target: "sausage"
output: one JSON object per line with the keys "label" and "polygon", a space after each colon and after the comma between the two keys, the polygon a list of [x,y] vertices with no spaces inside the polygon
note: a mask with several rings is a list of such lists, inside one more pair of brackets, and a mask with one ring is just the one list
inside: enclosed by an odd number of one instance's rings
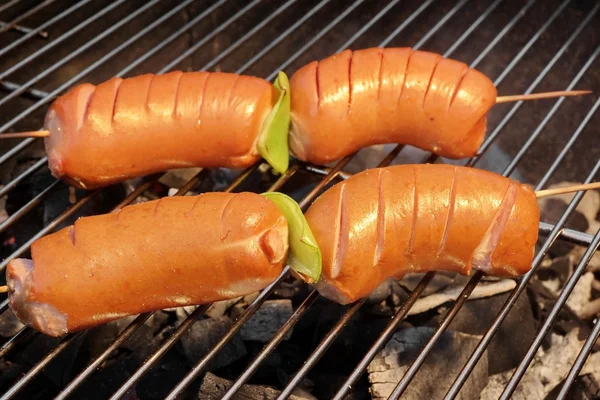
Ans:
{"label": "sausage", "polygon": [[95,86],[87,83],[77,86],[55,101],[46,113],[45,128],[51,133],[44,141],[50,169],[54,176],[80,188],[90,189],[165,170],[186,167],[214,167],[237,168],[248,167],[260,159],[257,143],[263,123],[277,101],[279,95],[275,87],[264,79],[228,73],[186,72],[177,71],[160,75],[146,74],[126,79],[114,78]]}
{"label": "sausage", "polygon": [[319,61],[314,61],[296,71],[290,79],[291,101],[291,123],[289,141],[291,151],[298,159],[315,164],[324,165],[371,145],[391,143],[408,144],[447,158],[455,159],[474,156],[484,139],[487,113],[495,103],[497,91],[492,81],[483,74],[461,62],[445,58],[435,53],[404,48],[370,48],[356,51],[346,50]]}
{"label": "sausage", "polygon": [[8,263],[6,276],[9,289],[9,305],[17,317],[26,324],[47,335],[57,336],[95,326],[121,317],[169,307],[202,304],[249,294],[266,287],[281,274],[288,252],[288,226],[285,216],[273,202],[259,194],[249,193],[230,194],[213,192],[195,196],[171,197],[125,207],[116,213],[80,218],[73,225],[36,240],[31,247],[32,259],[13,259]]}
{"label": "sausage", "polygon": [[468,276],[474,269],[497,277],[512,277],[521,275],[530,270],[537,240],[540,215],[535,193],[531,188],[491,172],[458,166],[425,164],[421,165],[403,165],[367,170],[333,186],[315,200],[304,215],[322,252],[322,271],[320,279],[315,286],[324,297],[342,304],[346,304],[367,296],[381,283],[390,278],[400,279],[408,273],[447,270]]}

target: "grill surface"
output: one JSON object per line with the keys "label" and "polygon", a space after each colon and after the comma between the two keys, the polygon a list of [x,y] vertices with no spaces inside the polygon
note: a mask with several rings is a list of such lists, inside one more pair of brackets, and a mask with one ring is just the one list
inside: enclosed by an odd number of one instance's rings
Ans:
{"label": "grill surface", "polygon": [[[178,69],[232,71],[273,79],[280,69],[290,74],[305,63],[347,48],[357,49],[375,46],[412,46],[464,61],[492,78],[501,95],[568,89],[596,89],[598,85],[598,12],[600,4],[592,1],[441,0],[413,1],[251,1],[155,0],[147,1],[44,1],[11,0],[0,5],[0,20],[27,29],[0,27],[0,108],[0,132],[40,129],[47,105],[58,95],[79,82],[98,83],[115,75],[125,76]],[[557,181],[592,181],[600,179],[600,150],[595,129],[600,98],[594,96],[497,105],[490,111],[487,136],[479,155],[467,161],[465,165],[495,171],[541,188]],[[542,240],[531,272],[522,278],[499,310],[489,310],[497,316],[461,371],[448,371],[457,377],[445,398],[454,399],[552,245],[566,239],[587,249],[501,397],[509,399],[600,243],[600,232],[594,236],[565,228],[584,194],[578,193],[555,224],[542,224]],[[296,163],[268,189],[291,193],[298,179],[313,181],[310,193],[297,198],[304,210],[328,185],[365,168],[393,164],[437,161],[435,156],[403,146],[386,146],[382,157],[365,161],[369,148],[344,159],[328,170]],[[11,174],[17,159],[43,155],[40,139],[0,141],[2,177],[5,183],[0,190],[0,199],[31,181],[37,172],[47,170],[45,156],[18,174]],[[216,355],[289,274],[287,267],[279,279],[261,293],[215,346],[173,387],[169,388],[167,398],[175,398],[199,376]],[[427,273],[336,393],[335,399],[343,399],[436,274]],[[399,398],[483,276],[478,272],[472,276],[424,348],[398,384],[390,398]],[[27,254],[32,241],[69,223],[107,189],[100,189],[86,194],[31,236],[18,238],[18,249],[1,261],[2,272],[10,259]],[[313,305],[319,295],[313,290],[279,331],[246,368],[224,398],[229,399],[249,379],[269,354]],[[198,307],[120,387],[111,398],[122,398],[166,353],[208,308],[209,304]],[[365,301],[350,305],[284,389],[280,398],[287,398],[328,349]],[[141,314],[62,391],[57,398],[70,397],[151,315]],[[15,398],[49,364],[61,356],[83,333],[68,335],[2,395],[2,399]],[[55,182],[41,189],[0,225],[0,232],[18,229],[37,208],[57,190],[64,190],[64,183]],[[598,318],[558,397],[565,398],[600,333]],[[26,341],[40,340],[40,335],[26,327],[0,347],[0,360]],[[249,181],[260,166],[256,165],[237,176],[225,190],[265,191]],[[115,209],[133,202],[160,178],[160,174],[148,177],[117,203]],[[199,186],[210,172],[202,170],[175,194],[183,195]],[[0,299],[0,312],[7,311],[7,299]],[[48,39],[40,38],[40,32],[48,32]]]}

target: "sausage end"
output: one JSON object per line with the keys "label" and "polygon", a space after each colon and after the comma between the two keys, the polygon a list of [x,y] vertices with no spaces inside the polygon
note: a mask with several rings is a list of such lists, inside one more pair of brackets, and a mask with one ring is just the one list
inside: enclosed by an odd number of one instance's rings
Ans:
{"label": "sausage end", "polygon": [[28,259],[14,259],[8,263],[6,276],[9,289],[9,306],[17,318],[23,323],[49,336],[58,337],[63,335],[68,332],[66,315],[62,313],[50,304],[32,301],[30,297],[30,282],[29,277],[34,267],[33,261]]}

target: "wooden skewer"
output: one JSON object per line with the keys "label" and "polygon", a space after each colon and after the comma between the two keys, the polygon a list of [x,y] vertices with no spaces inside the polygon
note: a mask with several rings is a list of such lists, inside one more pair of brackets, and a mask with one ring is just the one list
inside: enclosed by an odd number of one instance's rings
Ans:
{"label": "wooden skewer", "polygon": [[[559,91],[530,94],[517,95],[499,96],[496,99],[496,104],[520,101],[553,98],[565,96],[578,96],[593,93],[589,90],[577,90],[575,91]],[[0,139],[26,138],[30,137],[37,138],[41,138],[50,136],[50,132],[46,130],[40,130],[38,131],[33,131],[14,133],[6,133],[0,134]]]}
{"label": "wooden skewer", "polygon": [[600,182],[592,182],[594,183],[575,185],[566,187],[550,189],[542,190],[536,192],[536,197],[538,198],[567,193],[575,192],[582,190],[600,189]]}
{"label": "wooden skewer", "polygon": [[502,103],[513,102],[524,100],[524,101],[528,100],[543,99],[559,97],[566,96],[578,96],[593,93],[589,90],[579,90],[577,91],[560,91],[548,92],[532,94],[514,95],[504,96],[500,96],[496,98],[496,104]]}
{"label": "wooden skewer", "polygon": [[42,130],[38,131],[32,131],[24,132],[12,133],[8,133],[0,134],[0,138],[3,139],[21,138],[36,137],[40,138],[42,137],[46,137],[50,136],[50,132],[46,130]]}
{"label": "wooden skewer", "polygon": [[[593,182],[595,183],[583,184],[576,185],[560,188],[549,189],[538,191],[536,193],[536,197],[538,198],[567,193],[579,191],[583,190],[600,189],[600,182]],[[9,291],[8,286],[4,285],[5,286],[0,286],[0,293],[4,293]]]}

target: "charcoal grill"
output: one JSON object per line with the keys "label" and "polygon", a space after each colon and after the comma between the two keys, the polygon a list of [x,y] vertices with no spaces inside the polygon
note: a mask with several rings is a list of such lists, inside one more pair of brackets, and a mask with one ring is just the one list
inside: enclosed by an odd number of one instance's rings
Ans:
{"label": "charcoal grill", "polygon": [[[348,48],[356,49],[374,46],[411,46],[461,60],[489,75],[502,94],[530,93],[544,90],[597,89],[600,42],[598,27],[600,2],[567,0],[536,1],[488,0],[365,1],[307,0],[235,2],[231,0],[69,1],[6,0],[0,7],[0,89],[0,132],[40,129],[47,104],[74,84],[86,81],[98,83],[115,75],[128,76],[146,72],[160,73],[175,69],[223,70],[260,76],[273,80],[280,69],[291,73],[305,63]],[[458,163],[518,177],[538,190],[557,180],[592,181],[599,179],[600,153],[595,126],[600,99],[596,94],[587,97],[498,105],[491,110],[486,139],[478,155]],[[600,231],[594,235],[564,228],[584,195],[576,194],[556,224],[541,223],[542,243],[537,252],[532,271],[522,278],[499,310],[489,310],[497,315],[462,369],[448,372],[456,377],[445,398],[454,399],[549,250],[557,241],[569,241],[587,249],[501,396],[509,399],[600,243]],[[286,174],[277,178],[269,189],[290,192],[299,176],[310,177],[315,183],[299,203],[304,209],[330,184],[352,174],[344,171],[362,151],[323,169],[294,161]],[[215,346],[170,389],[166,398],[175,398],[205,371],[208,364],[290,274],[287,267],[277,281],[262,291]],[[427,273],[339,388],[334,399],[342,399],[365,372],[367,366],[392,335],[436,273]],[[483,276],[475,272],[393,392],[391,398],[400,397]],[[287,398],[331,346],[364,303],[364,299],[350,305],[283,389],[279,398]],[[289,319],[243,371],[225,397],[229,400],[315,303],[318,294],[312,290]],[[115,391],[113,399],[122,398],[150,370],[209,307],[202,304]],[[57,395],[61,399],[71,396],[151,316],[149,312],[139,316]],[[60,227],[106,188],[86,193],[4,259],[0,265],[2,272],[10,259],[26,254],[34,240]],[[14,398],[84,332],[67,335],[53,350],[41,357],[34,367],[16,379],[0,399]],[[1,233],[20,222],[64,183],[55,181],[41,190],[0,225]],[[600,333],[600,318],[596,321],[557,398],[565,399]],[[3,198],[47,167],[45,156],[3,184],[0,194]],[[39,144],[39,139],[11,140],[0,156],[0,166],[6,166]],[[25,327],[0,347],[0,359],[17,350],[24,341],[38,340],[40,335]],[[410,147],[394,146],[370,166],[406,163]],[[118,202],[117,208],[130,204],[160,178],[159,174],[148,177]],[[262,166],[256,165],[240,173],[225,190],[260,190],[246,187],[247,178]],[[183,196],[206,179],[208,171],[202,170],[175,193]],[[425,153],[418,162],[450,162]],[[0,313],[7,311],[7,299],[1,298]]]}

